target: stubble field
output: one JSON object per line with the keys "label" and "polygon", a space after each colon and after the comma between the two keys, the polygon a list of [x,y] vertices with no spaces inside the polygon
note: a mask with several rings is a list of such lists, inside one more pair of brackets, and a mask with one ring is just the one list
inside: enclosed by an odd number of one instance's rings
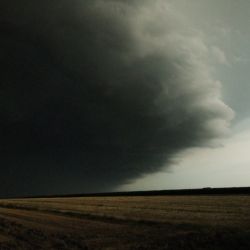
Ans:
{"label": "stubble field", "polygon": [[215,196],[209,195],[198,195],[196,196],[141,196],[99,197],[45,198],[0,200],[0,249],[89,249],[119,249],[123,250],[136,249],[250,249],[250,196],[238,195]]}

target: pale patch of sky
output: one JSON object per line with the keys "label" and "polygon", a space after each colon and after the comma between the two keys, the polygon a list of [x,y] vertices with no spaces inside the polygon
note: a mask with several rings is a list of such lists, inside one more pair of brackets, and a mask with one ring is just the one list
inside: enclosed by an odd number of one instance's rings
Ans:
{"label": "pale patch of sky", "polygon": [[[250,156],[249,152],[250,144],[250,131],[249,126],[250,122],[248,122],[247,130],[240,131],[239,133],[237,129],[232,137],[225,139],[220,147],[214,148],[195,148],[187,150],[178,155],[171,169],[161,170],[163,171],[152,175],[147,175],[142,178],[126,184],[118,190],[149,190],[172,189],[198,188],[209,187],[229,187],[250,186]],[[246,127],[246,124],[242,124],[240,127]]]}

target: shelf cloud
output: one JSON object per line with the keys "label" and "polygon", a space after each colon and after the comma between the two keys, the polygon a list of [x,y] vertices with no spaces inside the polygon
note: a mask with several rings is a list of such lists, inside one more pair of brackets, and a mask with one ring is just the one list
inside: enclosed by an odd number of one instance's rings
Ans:
{"label": "shelf cloud", "polygon": [[107,191],[147,173],[153,173],[168,165],[175,154],[188,147],[211,145],[214,141],[228,133],[228,128],[234,112],[221,100],[219,82],[213,79],[208,61],[208,49],[205,43],[170,6],[167,1],[77,0],[45,0],[37,2],[29,0],[22,1],[1,1],[0,6],[0,45],[1,74],[0,79],[0,153],[0,195],[25,195],[92,192]]}

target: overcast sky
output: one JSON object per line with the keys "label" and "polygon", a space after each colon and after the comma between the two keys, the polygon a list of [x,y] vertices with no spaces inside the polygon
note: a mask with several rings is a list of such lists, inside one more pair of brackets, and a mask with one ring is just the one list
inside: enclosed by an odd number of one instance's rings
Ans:
{"label": "overcast sky", "polygon": [[191,188],[210,186],[250,186],[249,164],[250,160],[247,150],[250,145],[250,113],[249,108],[250,80],[250,20],[250,2],[246,0],[106,0],[44,0],[39,2],[32,0],[0,1],[0,132],[0,196],[16,196],[46,194],[100,192],[118,190],[127,190]]}
{"label": "overcast sky", "polygon": [[221,147],[215,148],[194,148],[176,156],[176,161],[170,169],[166,167],[163,171],[153,175],[148,175],[123,187],[124,190],[143,189],[162,189],[214,187],[246,186],[250,186],[250,156],[249,152],[250,146],[250,70],[250,2],[247,0],[175,0],[168,1],[171,5],[186,21],[187,28],[191,27],[198,32],[205,42],[209,51],[210,63],[213,68],[213,76],[221,82],[221,89],[223,100],[235,111],[235,117],[231,124],[231,134],[225,139],[221,141]]}

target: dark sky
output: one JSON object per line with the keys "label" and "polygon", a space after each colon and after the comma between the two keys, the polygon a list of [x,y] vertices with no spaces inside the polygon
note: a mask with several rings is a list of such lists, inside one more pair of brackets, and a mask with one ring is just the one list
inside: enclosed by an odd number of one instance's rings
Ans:
{"label": "dark sky", "polygon": [[44,0],[39,2],[31,0],[18,0],[0,2],[0,65],[1,69],[0,80],[0,196],[9,196],[108,191],[143,174],[157,172],[165,163],[170,163],[173,155],[183,149],[194,146],[206,145],[225,133],[233,113],[220,99],[220,85],[210,77],[208,68],[201,55],[202,49],[201,43],[194,42],[168,9],[164,7],[164,1],[154,1],[89,0],[85,1],[75,0]]}

